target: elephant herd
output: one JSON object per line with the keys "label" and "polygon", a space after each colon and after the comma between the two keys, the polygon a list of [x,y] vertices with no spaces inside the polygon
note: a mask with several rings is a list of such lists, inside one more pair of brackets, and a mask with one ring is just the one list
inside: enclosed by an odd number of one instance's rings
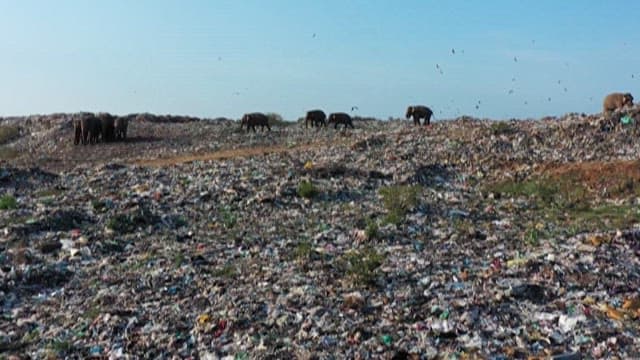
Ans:
{"label": "elephant herd", "polygon": [[[338,129],[338,125],[343,125],[345,129],[349,127],[354,129],[353,120],[349,114],[342,112],[331,113],[328,117],[324,111],[316,109],[307,112],[304,120],[306,129],[310,126],[319,128],[334,124],[334,129]],[[263,131],[265,127],[270,131],[269,118],[264,113],[255,112],[245,114],[241,120],[241,130],[245,125],[248,131],[252,130],[256,133],[256,127],[260,126]],[[424,121],[424,125],[429,125],[433,112],[429,107],[421,105],[408,106],[406,114],[407,119],[413,118],[414,125],[420,125],[422,118]]]}
{"label": "elephant herd", "polygon": [[[305,127],[327,127],[327,125],[334,124],[334,128],[337,129],[338,125],[344,125],[345,130],[348,127],[354,128],[353,122],[351,116],[346,113],[341,112],[333,113],[327,117],[324,111],[318,109],[308,111],[304,119]],[[614,110],[623,108],[629,106],[633,106],[633,96],[629,93],[621,93],[617,92],[608,94],[603,101],[603,113],[607,114]],[[421,125],[421,119],[424,125],[429,125],[434,112],[429,107],[422,105],[413,105],[408,107],[405,116],[408,119],[413,118],[414,125]],[[270,130],[267,116],[261,113],[250,113],[243,116],[241,123],[241,128],[247,125],[247,131],[251,130],[256,131],[256,126],[260,126],[264,129],[265,127]]]}
{"label": "elephant herd", "polygon": [[[107,113],[83,113],[72,121],[75,131],[74,144],[95,144],[99,142],[108,142],[126,139],[129,117],[114,116]],[[335,129],[342,124],[346,128],[354,128],[352,117],[348,114],[343,112],[331,113],[328,117],[323,110],[315,109],[307,112],[304,120],[306,129],[310,126],[320,128],[333,124]],[[633,105],[633,96],[629,93],[611,93],[606,96],[603,102],[603,113],[608,113],[617,109]],[[252,130],[256,133],[256,127],[260,126],[262,130],[271,130],[268,115],[258,112],[244,114],[241,120],[241,129],[246,126],[248,131]],[[414,125],[421,125],[421,119],[424,125],[429,125],[433,112],[429,107],[421,105],[408,106],[405,116],[408,120],[412,118]]]}
{"label": "elephant herd", "polygon": [[109,142],[126,139],[127,133],[128,121],[128,117],[118,117],[105,113],[94,114],[90,113],[84,113],[73,119],[74,133],[74,145],[83,144],[83,145],[92,144],[96,144],[99,142]]}

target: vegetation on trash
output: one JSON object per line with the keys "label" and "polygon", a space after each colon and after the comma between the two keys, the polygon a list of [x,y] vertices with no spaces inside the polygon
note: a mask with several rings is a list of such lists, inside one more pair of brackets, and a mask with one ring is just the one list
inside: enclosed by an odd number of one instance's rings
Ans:
{"label": "vegetation on trash", "polygon": [[319,191],[318,190],[313,184],[310,180],[304,180],[299,183],[297,190],[297,194],[301,197],[308,199],[314,198],[314,197],[318,195]]}
{"label": "vegetation on trash", "polygon": [[338,265],[351,279],[355,285],[362,286],[366,286],[373,285],[379,274],[379,268],[384,262],[386,258],[384,254],[379,252],[372,246],[367,246],[361,249],[355,249],[344,254],[338,261]]}
{"label": "vegetation on trash", "polygon": [[[605,171],[591,171],[583,168],[571,167],[569,171],[550,171],[542,175],[535,175],[523,181],[507,180],[485,186],[485,190],[500,197],[526,198],[529,202],[529,207],[537,217],[552,225],[557,231],[576,233],[588,231],[604,231],[627,227],[640,221],[640,213],[635,205],[628,202],[611,201],[617,197],[640,196],[640,171],[632,173],[610,169]],[[553,235],[553,232],[531,228],[525,231],[523,238],[527,243],[536,244],[538,240]]]}
{"label": "vegetation on trash", "polygon": [[237,223],[237,216],[232,210],[230,207],[224,207],[220,209],[220,215],[222,223],[225,229],[230,229],[234,228]]}
{"label": "vegetation on trash", "polygon": [[281,115],[277,113],[266,113],[265,115],[267,116],[269,123],[269,125],[274,126],[289,126],[297,124],[295,122],[285,121]]}
{"label": "vegetation on trash", "polygon": [[387,214],[383,222],[398,225],[403,222],[406,214],[418,204],[418,197],[422,187],[415,185],[394,185],[380,188],[379,193],[381,195],[384,207],[387,211]]}
{"label": "vegetation on trash", "polygon": [[377,221],[374,219],[367,218],[366,221],[365,235],[368,240],[374,239],[378,238],[379,234],[379,227]]}
{"label": "vegetation on trash", "polygon": [[299,260],[303,261],[308,259],[310,258],[313,251],[313,247],[312,244],[308,241],[301,241],[301,242],[297,244],[293,253],[294,257]]}
{"label": "vegetation on trash", "polygon": [[6,194],[0,197],[0,210],[4,210],[15,209],[17,208],[17,200],[12,195]]}

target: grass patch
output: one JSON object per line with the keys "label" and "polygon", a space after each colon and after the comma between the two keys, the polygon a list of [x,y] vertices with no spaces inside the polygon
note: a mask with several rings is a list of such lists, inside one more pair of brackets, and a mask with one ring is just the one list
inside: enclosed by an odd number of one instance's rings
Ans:
{"label": "grass patch", "polygon": [[298,186],[297,190],[297,194],[301,197],[308,199],[310,199],[318,195],[318,191],[311,181],[302,181]]}
{"label": "grass patch", "polygon": [[541,230],[538,229],[534,227],[527,229],[523,235],[523,239],[525,243],[532,246],[536,246],[538,245],[540,240],[543,236],[544,235]]}
{"label": "grass patch", "polygon": [[0,197],[0,210],[4,210],[15,209],[17,208],[17,200],[12,195],[6,194]]}
{"label": "grass patch", "polygon": [[20,128],[18,126],[14,125],[0,125],[0,145],[4,145],[4,144],[8,143],[18,137],[20,132]]}
{"label": "grass patch", "polygon": [[413,209],[418,203],[418,196],[421,189],[419,186],[399,185],[383,187],[378,191],[382,197],[383,204],[388,213],[383,222],[398,225],[403,222],[406,213]]}
{"label": "grass patch", "polygon": [[578,183],[566,180],[559,180],[543,178],[535,178],[519,182],[508,181],[490,185],[485,189],[500,196],[517,197],[526,197],[532,199],[537,207],[546,209],[551,208],[578,208],[588,206],[589,194],[588,189]]}
{"label": "grass patch", "polygon": [[573,210],[566,213],[564,221],[567,225],[573,226],[574,232],[597,231],[602,231],[627,228],[640,222],[640,213],[637,206],[626,204],[619,205],[611,204],[605,204],[590,208]]}
{"label": "grass patch", "polygon": [[379,274],[379,267],[382,265],[386,258],[384,254],[378,253],[372,246],[368,246],[360,250],[354,250],[347,253],[340,258],[341,267],[343,267],[349,277],[353,280],[354,284],[362,286],[373,285]]}
{"label": "grass patch", "polygon": [[[568,175],[554,178],[537,177],[520,182],[508,181],[490,185],[484,188],[500,197],[523,197],[529,200],[529,209],[536,222],[543,220],[544,224],[552,225],[545,230],[535,227],[526,228],[522,234],[521,241],[534,246],[538,244],[540,240],[556,235],[571,236],[582,232],[607,231],[628,228],[640,222],[640,214],[638,206],[634,205],[629,201],[618,204],[611,203],[597,187],[587,186],[585,181],[577,177]],[[634,198],[637,190],[635,182],[626,181],[622,178],[613,181],[610,176],[608,185],[620,183],[623,188],[608,187],[607,195],[613,192]]]}
{"label": "grass patch", "polygon": [[237,223],[237,216],[230,208],[226,207],[221,209],[220,214],[221,212],[221,220],[223,225],[226,229],[230,229],[234,228]]}
{"label": "grass patch", "polygon": [[176,268],[178,268],[182,266],[182,263],[183,265],[185,261],[185,257],[184,254],[180,253],[177,253],[173,258],[173,266]]}
{"label": "grass patch", "polygon": [[367,239],[372,240],[370,239],[375,239],[379,237],[379,227],[377,221],[373,219],[367,218],[366,220],[365,235]]}
{"label": "grass patch", "polygon": [[299,260],[305,260],[310,258],[313,251],[313,248],[311,243],[307,241],[301,241],[303,242],[298,243],[294,251],[294,257]]}

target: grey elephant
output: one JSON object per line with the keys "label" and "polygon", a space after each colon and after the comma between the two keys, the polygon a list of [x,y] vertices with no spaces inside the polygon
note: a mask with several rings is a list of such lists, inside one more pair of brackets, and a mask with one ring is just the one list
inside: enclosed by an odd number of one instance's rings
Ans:
{"label": "grey elephant", "polygon": [[99,137],[101,132],[101,128],[99,120],[91,113],[82,113],[77,117],[73,119],[74,131],[74,144],[77,145],[81,143],[84,145],[97,143]]}
{"label": "grey elephant", "polygon": [[126,117],[117,117],[114,121],[114,136],[116,140],[124,140],[126,139],[128,124],[128,118]]}
{"label": "grey elephant", "polygon": [[266,127],[270,132],[271,130],[268,117],[264,113],[255,112],[253,113],[248,113],[244,115],[241,121],[241,130],[246,124],[248,132],[251,128],[256,133],[256,126],[261,126],[262,130]]}
{"label": "grey elephant", "polygon": [[606,113],[614,111],[614,110],[623,108],[627,106],[633,106],[633,96],[629,93],[610,93],[604,98],[603,103],[603,113],[607,114]]}
{"label": "grey elephant", "polygon": [[338,129],[337,128],[339,124],[343,124],[345,129],[348,127],[354,128],[354,127],[351,116],[346,113],[342,112],[337,112],[339,113],[333,113],[329,115],[328,120],[328,124],[334,124],[334,129]]}
{"label": "grey elephant", "polygon": [[424,125],[430,124],[430,120],[433,114],[433,112],[429,107],[421,105],[417,105],[413,106],[409,106],[407,109],[406,116],[407,119],[413,117],[413,121],[415,125],[420,125],[420,119],[424,119]]}
{"label": "grey elephant", "polygon": [[320,128],[322,126],[326,127],[327,123],[326,122],[327,117],[324,111],[320,110],[311,110],[306,113],[305,122],[305,128],[309,128],[308,127],[310,123],[312,127],[316,127]]}
{"label": "grey elephant", "polygon": [[97,115],[97,117],[101,125],[101,133],[103,142],[110,142],[115,140],[115,121],[114,117],[110,114],[106,113],[101,113]]}

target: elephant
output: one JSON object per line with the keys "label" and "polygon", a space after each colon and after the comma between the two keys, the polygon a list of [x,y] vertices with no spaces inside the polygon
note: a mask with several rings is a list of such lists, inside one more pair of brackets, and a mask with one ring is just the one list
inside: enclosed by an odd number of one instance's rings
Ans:
{"label": "elephant", "polygon": [[110,142],[115,140],[115,130],[114,125],[115,121],[113,115],[106,113],[99,113],[97,117],[101,125],[101,130],[102,138],[103,142]]}
{"label": "elephant", "polygon": [[620,108],[624,108],[626,106],[633,106],[633,96],[629,93],[619,93],[611,93],[607,95],[604,99],[603,104],[603,113],[605,114],[613,111]]}
{"label": "elephant", "polygon": [[414,106],[410,106],[407,108],[406,117],[408,119],[413,117],[413,121],[415,125],[420,125],[420,119],[424,119],[424,125],[430,125],[430,120],[433,114],[433,112],[429,107],[420,105],[416,105]]}
{"label": "elephant", "polygon": [[306,113],[305,122],[305,128],[308,128],[309,123],[311,123],[311,126],[320,128],[322,126],[326,127],[327,123],[326,122],[326,117],[327,119],[325,112],[321,110],[311,110]]}
{"label": "elephant", "polygon": [[74,118],[73,117],[72,122],[74,129],[74,145],[77,145],[81,143],[82,139],[82,120],[79,118]]}
{"label": "elephant", "polygon": [[92,114],[86,113],[82,113],[78,118],[73,119],[73,123],[75,132],[74,140],[74,144],[77,145],[81,143],[84,145],[97,143],[98,138],[101,132],[101,127],[98,119]]}
{"label": "elephant", "polygon": [[349,125],[349,127],[354,128],[354,127],[351,116],[346,113],[340,112],[337,113],[333,113],[329,115],[328,120],[328,124],[334,124],[334,129],[337,129],[338,124],[344,124],[344,126],[345,130]]}
{"label": "elephant", "polygon": [[264,130],[265,126],[270,132],[271,130],[268,117],[262,113],[257,112],[253,113],[248,113],[244,115],[241,121],[241,130],[246,124],[248,132],[251,128],[256,133],[256,125],[260,126]]}
{"label": "elephant", "polygon": [[118,140],[124,140],[126,139],[128,124],[128,118],[126,117],[117,117],[114,122],[114,131],[115,139]]}

